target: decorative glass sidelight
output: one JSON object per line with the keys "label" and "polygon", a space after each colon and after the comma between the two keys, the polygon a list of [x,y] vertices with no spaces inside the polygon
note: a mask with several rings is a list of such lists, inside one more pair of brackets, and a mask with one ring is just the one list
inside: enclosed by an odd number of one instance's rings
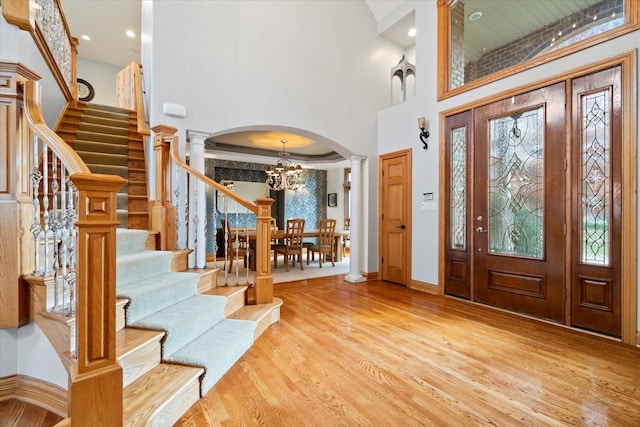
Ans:
{"label": "decorative glass sidelight", "polygon": [[466,227],[467,213],[467,152],[466,127],[462,127],[451,130],[451,137],[452,144],[451,151],[451,163],[450,167],[451,173],[450,192],[451,220],[450,229],[451,237],[450,235],[452,249],[466,249],[466,235],[467,231]]}
{"label": "decorative glass sidelight", "polygon": [[488,187],[489,207],[489,251],[493,254],[509,255],[537,259],[542,259],[544,252],[544,150],[545,140],[544,107],[490,120],[489,125],[489,156],[488,169],[489,183]]}
{"label": "decorative glass sidelight", "polygon": [[608,265],[611,251],[610,244],[611,190],[610,157],[610,113],[609,106],[612,98],[608,89],[581,97],[581,116],[582,120],[581,143],[582,150],[581,157],[581,210],[580,217],[582,222],[580,230],[581,254],[581,261],[588,264],[599,265]]}

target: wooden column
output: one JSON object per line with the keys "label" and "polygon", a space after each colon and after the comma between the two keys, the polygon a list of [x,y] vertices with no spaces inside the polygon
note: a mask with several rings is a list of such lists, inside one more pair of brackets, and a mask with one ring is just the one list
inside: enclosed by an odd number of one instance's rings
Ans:
{"label": "wooden column", "polygon": [[151,202],[151,216],[150,221],[152,230],[159,233],[158,249],[167,250],[171,250],[176,249],[176,243],[177,239],[175,226],[176,214],[175,207],[172,202],[172,176],[170,167],[171,163],[170,158],[170,147],[171,141],[174,137],[178,129],[167,125],[159,125],[152,128],[154,135],[155,175],[155,200]]}
{"label": "wooden column", "polygon": [[122,426],[123,386],[122,369],[116,359],[116,306],[116,258],[116,228],[119,223],[116,218],[116,193],[126,181],[119,176],[78,173],[70,177],[78,191],[77,252],[77,271],[76,284],[77,306],[76,312],[77,330],[77,369],[70,369],[70,414],[72,425]]}
{"label": "wooden column", "polygon": [[271,275],[270,247],[271,241],[271,206],[275,200],[268,198],[260,198],[255,201],[258,206],[256,230],[256,266],[255,289],[256,304],[267,304],[273,302],[273,279]]}

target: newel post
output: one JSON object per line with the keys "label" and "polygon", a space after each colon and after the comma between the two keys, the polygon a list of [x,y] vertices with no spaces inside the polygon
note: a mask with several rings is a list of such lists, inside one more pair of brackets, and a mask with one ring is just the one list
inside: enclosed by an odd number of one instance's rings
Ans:
{"label": "newel post", "polygon": [[256,304],[268,304],[273,302],[273,279],[271,275],[270,250],[271,238],[271,206],[275,200],[268,198],[260,198],[255,201],[258,206],[256,226],[256,263],[255,292]]}
{"label": "newel post", "polygon": [[116,217],[116,193],[126,182],[119,176],[78,173],[70,177],[78,192],[77,248],[76,297],[76,341],[77,367],[70,369],[70,414],[72,425],[122,426],[123,388],[122,369],[116,359],[116,228],[119,223]]}
{"label": "newel post", "polygon": [[158,249],[165,250],[171,250],[176,249],[177,243],[177,237],[175,225],[176,217],[176,211],[175,207],[172,203],[172,181],[170,153],[170,149],[171,141],[175,138],[176,128],[166,125],[159,125],[152,128],[154,135],[155,177],[155,194],[156,200],[152,201],[151,210],[151,229],[159,233]]}

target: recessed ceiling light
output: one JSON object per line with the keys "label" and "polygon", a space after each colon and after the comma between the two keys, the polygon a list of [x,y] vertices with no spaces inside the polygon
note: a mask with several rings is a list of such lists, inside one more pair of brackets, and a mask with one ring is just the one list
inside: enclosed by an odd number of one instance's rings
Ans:
{"label": "recessed ceiling light", "polygon": [[411,28],[408,32],[408,36],[411,37],[415,37],[416,35],[416,28]]}
{"label": "recessed ceiling light", "polygon": [[126,33],[126,35],[130,38],[135,38],[135,33],[131,30],[127,30]]}
{"label": "recessed ceiling light", "polygon": [[474,21],[478,20],[483,16],[483,12],[479,11],[478,11],[471,13],[468,17],[468,18],[470,21]]}
{"label": "recessed ceiling light", "polygon": [[80,37],[84,40],[89,41],[91,40],[91,37],[85,34],[84,34]]}

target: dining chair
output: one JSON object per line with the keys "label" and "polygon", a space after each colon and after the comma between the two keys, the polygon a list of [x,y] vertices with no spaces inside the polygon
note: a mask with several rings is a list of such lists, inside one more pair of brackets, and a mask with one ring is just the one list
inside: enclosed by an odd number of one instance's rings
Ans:
{"label": "dining chair", "polygon": [[274,269],[277,268],[277,262],[278,254],[280,253],[284,254],[284,261],[287,273],[289,270],[289,258],[292,257],[292,266],[295,266],[295,256],[297,255],[301,270],[304,270],[302,259],[303,239],[305,220],[300,218],[287,219],[284,243],[271,246],[274,251]]}
{"label": "dining chair", "polygon": [[[346,257],[346,252],[348,247],[349,249],[350,245],[350,234],[347,234],[342,237],[342,245],[343,257]],[[345,218],[344,223],[344,231],[350,231],[350,218]]]}
{"label": "dining chair", "polygon": [[[226,250],[225,251],[225,263],[224,268],[228,271],[232,271],[234,259],[237,257],[241,257],[246,259],[246,256],[248,248],[242,245],[240,241],[240,237],[238,235],[238,241],[236,241],[236,236],[232,233],[229,222],[225,219],[221,219],[222,231],[224,233],[223,240],[225,243]],[[229,262],[229,268],[227,269],[227,262]],[[246,261],[245,264],[246,267]]]}
{"label": "dining chair", "polygon": [[319,260],[319,267],[322,268],[323,258],[326,262],[326,257],[327,253],[331,257],[332,266],[335,266],[335,249],[334,236],[336,223],[336,219],[320,219],[319,224],[319,233],[317,245],[310,246],[307,250],[307,264],[309,264],[310,253],[312,260],[314,260],[316,251],[318,252]]}

